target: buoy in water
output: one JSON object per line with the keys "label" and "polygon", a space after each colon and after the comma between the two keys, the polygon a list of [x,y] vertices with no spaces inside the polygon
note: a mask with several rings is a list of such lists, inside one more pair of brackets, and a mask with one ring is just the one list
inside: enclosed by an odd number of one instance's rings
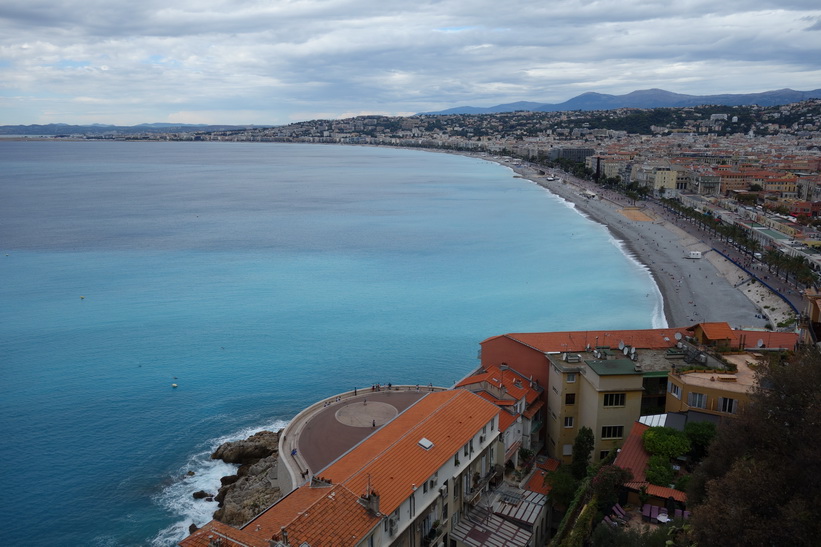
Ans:
{"label": "buoy in water", "polygon": [[82,301],[85,297],[84,296],[80,296],[80,298]]}
{"label": "buoy in water", "polygon": [[170,386],[172,386],[172,388],[177,388],[178,386],[178,384],[174,383]]}

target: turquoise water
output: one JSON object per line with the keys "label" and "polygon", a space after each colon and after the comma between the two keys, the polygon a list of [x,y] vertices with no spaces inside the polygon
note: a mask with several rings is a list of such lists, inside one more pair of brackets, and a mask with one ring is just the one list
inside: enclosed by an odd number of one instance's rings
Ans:
{"label": "turquoise water", "polygon": [[4,543],[34,545],[168,545],[184,537],[189,523],[203,524],[216,507],[190,497],[198,489],[212,490],[229,467],[206,458],[216,444],[261,428],[277,428],[313,400],[374,382],[452,384],[476,366],[480,340],[507,332],[650,327],[662,325],[659,296],[647,271],[624,253],[603,227],[586,219],[561,200],[496,163],[451,155],[404,150],[310,145],[206,143],[0,142],[0,431],[6,470]]}

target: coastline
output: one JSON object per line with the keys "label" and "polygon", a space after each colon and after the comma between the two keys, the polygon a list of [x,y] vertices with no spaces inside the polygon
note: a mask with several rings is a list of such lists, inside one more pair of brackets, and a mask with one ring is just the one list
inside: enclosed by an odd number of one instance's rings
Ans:
{"label": "coastline", "polygon": [[[494,161],[511,169],[520,177],[530,181],[572,204],[579,213],[606,227],[614,239],[622,245],[625,253],[648,270],[662,298],[663,314],[667,324],[653,326],[689,326],[699,322],[728,322],[733,328],[764,329],[767,324],[773,325],[791,314],[791,310],[779,299],[756,282],[745,282],[744,272],[695,237],[688,234],[644,205],[633,206],[625,197],[563,173],[556,174],[556,180],[549,181],[545,171],[522,162],[468,154],[472,157]],[[703,259],[686,258],[688,251],[701,251]],[[591,198],[581,195],[586,190],[596,193],[597,197]]]}

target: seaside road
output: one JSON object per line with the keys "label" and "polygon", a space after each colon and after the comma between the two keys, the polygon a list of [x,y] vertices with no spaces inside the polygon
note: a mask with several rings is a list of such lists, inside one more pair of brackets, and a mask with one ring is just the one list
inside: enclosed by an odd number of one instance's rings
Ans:
{"label": "seaside road", "polygon": [[321,409],[311,416],[299,435],[297,442],[298,448],[312,475],[317,473],[422,397],[431,392],[426,388],[419,390],[403,386],[402,390],[365,391],[354,397],[350,397]]}

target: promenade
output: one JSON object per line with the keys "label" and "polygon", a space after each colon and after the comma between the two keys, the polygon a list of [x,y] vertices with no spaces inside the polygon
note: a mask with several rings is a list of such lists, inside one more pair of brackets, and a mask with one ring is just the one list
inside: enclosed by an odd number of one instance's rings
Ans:
{"label": "promenade", "polygon": [[285,495],[310,480],[312,476],[331,463],[431,391],[441,391],[449,388],[434,386],[401,385],[397,386],[359,389],[346,392],[318,401],[295,416],[279,435],[279,461],[278,480],[281,491]]}
{"label": "promenade", "polygon": [[[573,203],[580,212],[605,225],[652,274],[662,294],[666,324],[672,326],[683,326],[706,321],[724,321],[737,328],[764,328],[768,324],[774,327],[794,314],[790,306],[771,291],[713,249],[717,249],[742,264],[747,262],[735,249],[705,233],[692,223],[668,211],[655,202],[639,202],[638,206],[624,196],[562,172],[557,172],[558,180],[549,181],[546,170],[524,163],[501,161],[522,177]],[[777,290],[788,296],[797,308],[801,309],[801,295],[793,288],[777,286]],[[688,251],[702,251],[702,259],[687,259]],[[585,192],[596,193],[596,199],[585,196]]]}

